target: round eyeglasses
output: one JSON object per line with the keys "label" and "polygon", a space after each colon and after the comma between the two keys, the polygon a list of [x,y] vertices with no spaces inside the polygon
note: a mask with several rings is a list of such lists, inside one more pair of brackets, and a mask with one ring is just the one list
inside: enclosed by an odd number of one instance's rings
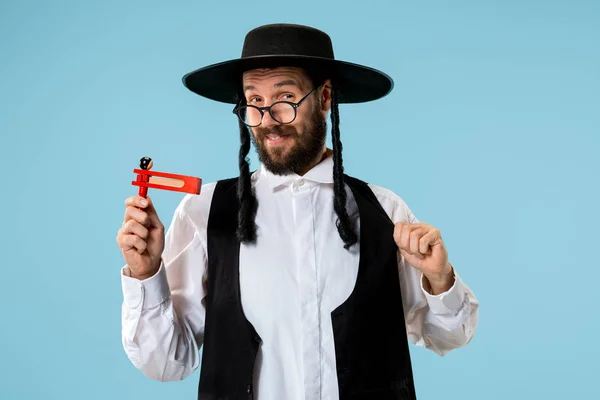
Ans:
{"label": "round eyeglasses", "polygon": [[287,124],[291,123],[296,119],[297,113],[297,108],[307,99],[309,95],[313,93],[316,88],[313,88],[310,92],[303,97],[300,101],[296,103],[285,101],[278,101],[269,106],[264,107],[260,107],[252,105],[241,105],[236,107],[233,111],[244,124],[250,127],[258,127],[262,122],[265,111],[268,111],[272,118],[276,121],[282,124]]}

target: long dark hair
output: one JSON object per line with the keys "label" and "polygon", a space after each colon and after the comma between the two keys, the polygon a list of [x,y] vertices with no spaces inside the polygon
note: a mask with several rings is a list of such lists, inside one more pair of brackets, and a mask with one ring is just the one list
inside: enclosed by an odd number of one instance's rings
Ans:
{"label": "long dark hair", "polygon": [[255,243],[257,236],[255,220],[258,204],[254,189],[252,185],[248,159],[248,154],[250,149],[251,141],[249,129],[242,121],[238,119],[240,134],[240,147],[238,160],[240,173],[237,188],[237,195],[239,204],[238,211],[238,225],[236,234],[239,241],[243,243]]}
{"label": "long dark hair", "polygon": [[[257,228],[255,220],[258,204],[251,181],[248,159],[251,141],[249,128],[239,120],[240,136],[239,167],[240,174],[237,189],[237,194],[239,203],[237,237],[240,242],[250,244],[256,243],[257,235]],[[344,248],[347,249],[358,241],[357,236],[346,209],[347,195],[345,188],[342,152],[343,147],[340,139],[338,94],[334,85],[331,92],[331,110],[333,157],[334,200],[334,209],[338,218],[336,224],[339,235],[344,243]],[[246,103],[243,92],[238,93],[238,104]],[[324,81],[309,73],[314,85]]]}
{"label": "long dark hair", "polygon": [[343,145],[340,139],[339,118],[338,94],[334,87],[332,91],[331,108],[332,134],[333,156],[334,200],[334,209],[338,217],[337,226],[338,232],[345,245],[344,247],[347,249],[357,242],[357,236],[354,230],[346,209],[347,199],[347,194],[345,189],[344,176],[344,170],[342,156]]}

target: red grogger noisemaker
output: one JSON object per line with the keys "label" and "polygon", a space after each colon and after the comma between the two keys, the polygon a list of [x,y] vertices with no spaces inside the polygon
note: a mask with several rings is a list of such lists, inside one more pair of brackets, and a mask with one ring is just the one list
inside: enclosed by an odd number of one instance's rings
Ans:
{"label": "red grogger noisemaker", "polygon": [[139,196],[146,198],[149,188],[196,194],[200,194],[202,181],[200,178],[190,176],[161,172],[151,170],[153,163],[151,157],[143,157],[140,161],[140,169],[134,169],[133,171],[137,176],[136,180],[132,181],[132,185],[139,187]]}

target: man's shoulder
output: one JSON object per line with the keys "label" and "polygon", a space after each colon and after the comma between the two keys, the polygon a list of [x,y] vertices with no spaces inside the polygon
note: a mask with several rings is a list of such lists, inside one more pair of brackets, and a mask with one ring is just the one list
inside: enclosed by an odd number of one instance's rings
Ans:
{"label": "man's shoulder", "polygon": [[358,179],[360,182],[364,182],[373,193],[382,207],[388,215],[394,222],[401,221],[412,221],[417,220],[402,196],[390,189],[382,185],[365,181]]}
{"label": "man's shoulder", "polygon": [[386,187],[382,186],[378,184],[367,181],[354,176],[346,175],[346,183],[357,183],[364,186],[368,187],[379,200],[383,199],[399,203],[405,203],[401,196]]}
{"label": "man's shoulder", "polygon": [[190,218],[197,225],[203,225],[207,222],[213,195],[219,181],[211,181],[213,182],[201,183],[200,194],[194,194],[186,193],[177,206],[175,210],[175,217],[186,218]]}
{"label": "man's shoulder", "polygon": [[239,177],[230,177],[216,180],[201,184],[201,189],[199,194],[186,194],[178,204],[176,212],[186,214],[193,214],[197,216],[200,214],[208,214],[212,202],[213,196],[218,187],[221,190],[235,190]]}
{"label": "man's shoulder", "polygon": [[369,183],[368,182],[368,186],[378,199],[387,199],[387,200],[399,203],[405,203],[402,197],[398,194],[392,190],[386,187],[377,184]]}

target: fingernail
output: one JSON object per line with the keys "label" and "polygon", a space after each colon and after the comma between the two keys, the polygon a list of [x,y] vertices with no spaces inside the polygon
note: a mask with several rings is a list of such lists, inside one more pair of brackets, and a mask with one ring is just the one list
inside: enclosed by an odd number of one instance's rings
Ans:
{"label": "fingernail", "polygon": [[148,202],[145,200],[141,200],[140,203],[142,206],[147,206]]}

